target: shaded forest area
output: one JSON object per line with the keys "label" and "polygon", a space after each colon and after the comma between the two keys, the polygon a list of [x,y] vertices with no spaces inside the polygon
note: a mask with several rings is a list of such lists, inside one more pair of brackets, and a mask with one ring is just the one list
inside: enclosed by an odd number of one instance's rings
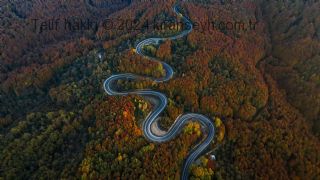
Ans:
{"label": "shaded forest area", "polygon": [[268,24],[272,48],[269,56],[266,60],[267,65],[267,70],[278,83],[280,87],[286,90],[286,94],[288,101],[302,113],[306,119],[313,127],[314,133],[319,136],[320,130],[320,45],[320,17],[319,12],[320,2],[312,1],[303,2],[297,1],[289,1],[286,3],[282,4],[278,2],[262,3],[263,11]]}
{"label": "shaded forest area", "polygon": [[[151,104],[140,97],[111,97],[105,94],[102,87],[103,81],[112,74],[128,72],[159,77],[164,74],[162,66],[149,61],[134,53],[134,47],[138,41],[148,37],[173,35],[178,32],[148,29],[144,28],[145,22],[150,22],[179,19],[172,11],[173,1],[108,1],[94,0],[72,1],[17,1],[0,2],[0,41],[0,104],[0,179],[25,178],[112,179],[116,178],[165,179],[179,178],[183,161],[194,144],[202,138],[198,123],[189,123],[177,138],[167,143],[157,144],[146,141],[140,128],[141,122],[151,109]],[[251,20],[257,22],[255,31],[193,31],[186,38],[164,42],[158,46],[147,46],[144,51],[170,64],[175,70],[174,78],[166,83],[158,84],[148,81],[128,82],[122,81],[116,84],[125,89],[147,88],[163,92],[170,99],[160,126],[168,129],[179,114],[185,112],[198,112],[209,116],[217,126],[217,137],[210,150],[214,150],[217,160],[213,161],[204,155],[190,168],[192,178],[240,179],[265,178],[297,179],[320,179],[319,101],[319,42],[320,32],[319,11],[320,3],[315,1],[220,1],[196,0],[181,3],[182,10],[193,22]],[[32,18],[50,18],[56,16],[63,17],[78,16],[96,19],[113,18],[141,20],[138,30],[107,30],[100,26],[94,30],[74,32],[55,31],[42,34],[34,33],[28,26]]]}

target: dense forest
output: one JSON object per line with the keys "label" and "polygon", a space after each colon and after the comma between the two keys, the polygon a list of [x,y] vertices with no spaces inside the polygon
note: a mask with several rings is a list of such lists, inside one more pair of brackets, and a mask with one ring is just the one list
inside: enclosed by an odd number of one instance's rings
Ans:
{"label": "dense forest", "polygon": [[319,86],[320,80],[320,42],[320,21],[319,10],[320,2],[313,2],[315,3],[308,2],[293,1],[280,6],[276,3],[262,4],[264,13],[266,21],[269,25],[270,31],[270,40],[272,43],[272,48],[269,56],[266,60],[268,65],[267,70],[279,84],[280,88],[286,90],[288,101],[302,113],[307,121],[312,125],[314,133],[320,136],[320,90]]}
{"label": "dense forest", "polygon": [[[180,20],[171,9],[175,1],[111,0],[54,1],[14,0],[0,3],[0,179],[139,179],[176,179],[180,177],[182,164],[193,146],[203,138],[199,124],[190,122],[173,141],[161,144],[148,142],[143,135],[141,123],[151,110],[152,104],[142,97],[132,95],[124,97],[108,96],[103,89],[103,81],[112,74],[128,72],[160,78],[165,73],[162,66],[136,54],[134,47],[142,39],[157,36],[162,37],[178,33],[181,29],[154,29],[153,23]],[[171,65],[176,73],[169,82],[157,84],[151,81],[120,81],[116,84],[119,89],[154,89],[167,95],[169,102],[162,116],[160,127],[168,129],[180,113],[195,112],[204,114],[212,119],[216,126],[216,137],[209,150],[217,156],[215,161],[207,155],[201,156],[190,168],[191,179],[320,179],[320,29],[320,3],[316,1],[272,1],[262,0],[255,2],[249,0],[237,1],[191,0],[179,1],[181,9],[193,22],[255,22],[255,29],[228,29],[194,30],[186,37],[172,41],[164,41],[158,46],[149,45],[143,49],[146,53]],[[61,29],[40,33],[33,30],[33,19],[45,20],[56,18],[80,17],[102,22],[106,19],[130,20],[131,29],[115,27],[107,30],[102,24],[88,30],[68,31]]]}

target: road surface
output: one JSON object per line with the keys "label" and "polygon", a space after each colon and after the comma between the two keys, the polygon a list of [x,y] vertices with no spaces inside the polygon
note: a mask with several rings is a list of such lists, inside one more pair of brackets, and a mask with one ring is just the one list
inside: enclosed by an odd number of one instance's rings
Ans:
{"label": "road surface", "polygon": [[143,40],[137,44],[136,49],[136,53],[149,59],[153,61],[161,63],[166,73],[165,77],[159,78],[144,77],[129,73],[113,75],[104,81],[104,89],[107,94],[113,96],[120,96],[118,95],[126,96],[130,94],[140,95],[146,97],[155,97],[158,101],[155,107],[149,114],[144,121],[142,125],[144,135],[149,141],[160,143],[169,141],[176,137],[184,126],[188,121],[197,121],[201,124],[202,128],[206,130],[207,137],[194,147],[186,159],[182,168],[182,172],[181,179],[184,180],[188,179],[189,175],[189,170],[190,166],[206,149],[212,141],[215,135],[215,128],[213,122],[209,118],[205,116],[200,114],[192,113],[182,114],[178,116],[173,124],[168,131],[164,131],[160,129],[157,123],[159,116],[163,111],[166,107],[168,102],[167,98],[164,94],[152,90],[148,90],[144,89],[125,92],[120,92],[112,89],[113,83],[121,79],[132,80],[142,78],[147,78],[159,83],[167,81],[171,79],[174,73],[172,67],[166,63],[151,57],[149,57],[143,53],[143,47],[152,44],[156,45],[161,41],[170,40],[174,40],[185,36],[192,31],[193,27],[189,19],[188,19],[179,12],[176,4],[173,8],[173,10],[176,14],[182,18],[184,22],[187,26],[186,30],[184,30],[175,36],[163,38],[150,38]]}

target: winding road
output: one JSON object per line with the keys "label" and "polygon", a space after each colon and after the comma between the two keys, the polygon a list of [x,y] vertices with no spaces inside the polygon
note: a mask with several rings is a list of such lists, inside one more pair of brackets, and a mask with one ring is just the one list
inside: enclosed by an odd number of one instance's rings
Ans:
{"label": "winding road", "polygon": [[152,44],[156,45],[161,41],[170,40],[174,40],[185,36],[192,31],[193,27],[191,21],[181,14],[178,10],[176,4],[173,8],[173,10],[177,15],[181,17],[187,26],[186,30],[183,30],[182,32],[175,36],[164,38],[149,38],[142,41],[137,44],[136,48],[136,52],[140,55],[145,57],[153,61],[161,63],[166,73],[165,77],[160,78],[144,77],[129,73],[113,75],[104,81],[104,89],[107,94],[113,96],[120,96],[118,95],[126,96],[131,94],[138,95],[145,97],[156,97],[159,101],[154,108],[149,114],[144,121],[142,125],[144,135],[149,141],[160,143],[169,141],[176,137],[176,135],[180,133],[181,130],[188,121],[198,121],[206,132],[206,137],[198,144],[197,144],[189,154],[183,165],[181,179],[184,180],[188,179],[189,175],[189,169],[191,165],[206,149],[211,143],[215,135],[215,128],[213,122],[209,118],[205,116],[200,114],[192,113],[182,114],[178,116],[173,124],[168,131],[164,131],[159,128],[158,124],[159,116],[167,106],[168,101],[167,97],[163,94],[152,90],[148,90],[144,89],[122,92],[117,91],[112,89],[112,84],[118,80],[122,79],[131,80],[143,78],[151,79],[153,81],[158,83],[165,82],[171,79],[173,75],[173,70],[170,65],[166,63],[145,55],[142,50],[144,46]]}

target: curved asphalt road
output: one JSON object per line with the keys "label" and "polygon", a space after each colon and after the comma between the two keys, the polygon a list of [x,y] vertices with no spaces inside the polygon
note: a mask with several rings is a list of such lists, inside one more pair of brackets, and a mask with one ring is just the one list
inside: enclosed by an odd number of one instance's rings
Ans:
{"label": "curved asphalt road", "polygon": [[182,18],[187,26],[187,29],[183,31],[179,34],[175,36],[166,38],[149,38],[144,40],[137,44],[136,51],[139,55],[144,56],[150,59],[150,60],[158,62],[162,64],[166,72],[165,77],[159,78],[144,77],[128,73],[124,74],[113,75],[104,81],[104,89],[107,94],[112,96],[119,95],[125,96],[131,94],[139,95],[144,96],[151,96],[159,98],[159,102],[155,108],[149,114],[146,118],[143,123],[143,131],[146,138],[151,141],[159,143],[169,141],[175,137],[180,131],[188,121],[195,120],[201,123],[202,127],[207,129],[206,130],[207,137],[197,145],[191,152],[185,161],[183,166],[181,179],[185,180],[188,179],[189,173],[189,167],[210,144],[214,138],[215,130],[214,124],[212,122],[209,118],[205,116],[200,114],[192,113],[183,114],[177,117],[175,121],[168,131],[164,133],[158,133],[154,131],[154,126],[152,124],[156,123],[160,115],[167,105],[167,97],[162,93],[150,90],[138,90],[127,92],[121,92],[115,91],[111,88],[113,83],[120,79],[129,79],[148,78],[158,83],[167,81],[171,79],[173,75],[173,69],[166,63],[147,56],[148,55],[143,54],[142,48],[146,45],[157,44],[161,41],[168,40],[172,40],[180,38],[186,35],[192,31],[192,23],[178,11],[176,4],[173,8],[173,10],[176,14]]}

